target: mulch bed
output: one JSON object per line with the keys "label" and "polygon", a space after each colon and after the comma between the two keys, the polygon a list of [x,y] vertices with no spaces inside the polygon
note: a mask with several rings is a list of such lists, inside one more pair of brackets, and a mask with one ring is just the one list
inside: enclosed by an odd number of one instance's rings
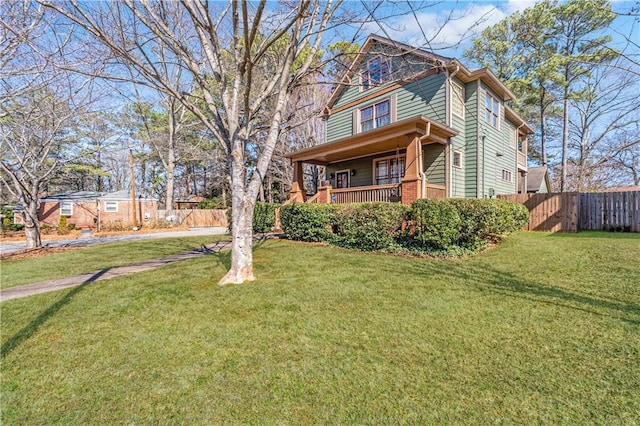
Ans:
{"label": "mulch bed", "polygon": [[28,249],[22,250],[4,254],[0,255],[0,260],[4,261],[13,260],[33,259],[34,258],[44,257],[56,253],[79,249],[84,247],[40,247],[42,248]]}

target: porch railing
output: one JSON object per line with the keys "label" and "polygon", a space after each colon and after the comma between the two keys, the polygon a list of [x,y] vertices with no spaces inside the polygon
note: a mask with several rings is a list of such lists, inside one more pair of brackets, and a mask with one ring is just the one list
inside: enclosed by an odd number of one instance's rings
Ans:
{"label": "porch railing", "polygon": [[518,151],[517,154],[517,161],[518,165],[522,165],[526,167],[527,165],[527,156],[525,153]]}
{"label": "porch railing", "polygon": [[370,186],[335,189],[331,189],[330,195],[331,199],[330,203],[336,203],[340,204],[345,203],[374,202],[401,202],[401,184],[386,184],[384,185],[378,185]]}
{"label": "porch railing", "polygon": [[[309,197],[304,201],[307,203],[331,203],[338,204],[368,202],[401,202],[402,198],[402,184],[386,184],[384,185],[377,185],[335,189],[330,186],[320,187],[317,193]],[[441,185],[427,184],[425,198],[432,199],[439,199],[446,198],[446,187]],[[285,204],[296,201],[293,195]]]}

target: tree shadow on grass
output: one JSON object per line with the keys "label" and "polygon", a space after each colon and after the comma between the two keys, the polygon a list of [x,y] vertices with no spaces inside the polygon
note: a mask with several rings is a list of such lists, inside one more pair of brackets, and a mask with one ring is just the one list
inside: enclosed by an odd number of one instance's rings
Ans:
{"label": "tree shadow on grass", "polygon": [[484,265],[481,267],[468,264],[461,264],[445,267],[444,265],[432,264],[425,268],[428,272],[463,279],[479,288],[490,290],[506,296],[523,298],[535,302],[542,302],[598,315],[616,318],[633,325],[640,325],[640,305],[633,302],[619,300],[611,298],[589,295],[554,286],[537,283],[520,277],[513,273],[498,270]]}
{"label": "tree shadow on grass", "polygon": [[97,272],[78,286],[73,288],[60,299],[50,306],[27,325],[3,343],[0,349],[0,360],[4,359],[14,350],[30,338],[50,319],[65,306],[70,303],[73,298],[79,293],[89,284],[98,280],[103,275],[108,272],[111,268],[107,268]]}

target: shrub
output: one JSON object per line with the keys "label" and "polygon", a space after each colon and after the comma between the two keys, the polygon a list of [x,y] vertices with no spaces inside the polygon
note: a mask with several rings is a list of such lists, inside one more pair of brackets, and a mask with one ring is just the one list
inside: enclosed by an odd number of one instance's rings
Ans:
{"label": "shrub", "polygon": [[274,230],[275,224],[275,211],[279,204],[271,203],[257,202],[254,210],[253,225],[253,231],[257,233],[261,233],[270,232]]}
{"label": "shrub", "polygon": [[332,238],[331,226],[334,213],[336,209],[334,204],[316,204],[292,203],[281,207],[280,212],[280,219],[283,230],[290,239],[311,242],[330,242]]}
{"label": "shrub", "polygon": [[102,231],[108,232],[119,231],[128,231],[132,229],[132,224],[121,220],[116,220],[112,221],[106,222],[102,224]]}
{"label": "shrub", "polygon": [[20,231],[24,230],[25,226],[24,224],[11,224],[9,228],[10,230],[15,231]]}
{"label": "shrub", "polygon": [[60,216],[59,220],[58,229],[58,234],[63,235],[68,234],[69,232],[69,228],[67,222],[67,217],[65,216]]}
{"label": "shrub", "polygon": [[391,203],[362,203],[356,204],[338,205],[333,218],[333,230],[335,235],[333,242],[337,245],[369,251],[388,251],[398,246],[396,238],[401,230],[403,222],[409,210],[406,205]]}
{"label": "shrub", "polygon": [[457,208],[446,200],[430,199],[427,200],[418,200],[413,203],[410,218],[413,229],[413,237],[420,245],[439,250],[450,250],[460,241],[462,221]]}
{"label": "shrub", "polygon": [[11,218],[5,217],[2,220],[2,228],[5,229],[9,229],[13,223]]}
{"label": "shrub", "polygon": [[159,219],[152,220],[150,221],[149,226],[150,228],[155,229],[161,229],[170,228],[174,225],[173,224],[167,220],[162,218],[157,218]]}
{"label": "shrub", "polygon": [[526,206],[504,200],[492,199],[450,199],[446,200],[456,207],[462,220],[462,224],[459,245],[463,247],[475,250],[498,240],[504,235],[520,229],[527,223],[529,215]]}

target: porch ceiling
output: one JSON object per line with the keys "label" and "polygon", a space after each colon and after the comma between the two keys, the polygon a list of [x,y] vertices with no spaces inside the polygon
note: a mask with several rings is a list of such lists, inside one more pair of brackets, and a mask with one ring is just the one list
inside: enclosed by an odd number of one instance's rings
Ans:
{"label": "porch ceiling", "polygon": [[457,131],[423,116],[417,116],[351,136],[329,143],[319,145],[292,153],[287,155],[292,161],[323,165],[352,158],[392,151],[401,148],[406,148],[415,136],[422,137],[422,144],[435,143],[447,144],[449,138],[456,135]]}

